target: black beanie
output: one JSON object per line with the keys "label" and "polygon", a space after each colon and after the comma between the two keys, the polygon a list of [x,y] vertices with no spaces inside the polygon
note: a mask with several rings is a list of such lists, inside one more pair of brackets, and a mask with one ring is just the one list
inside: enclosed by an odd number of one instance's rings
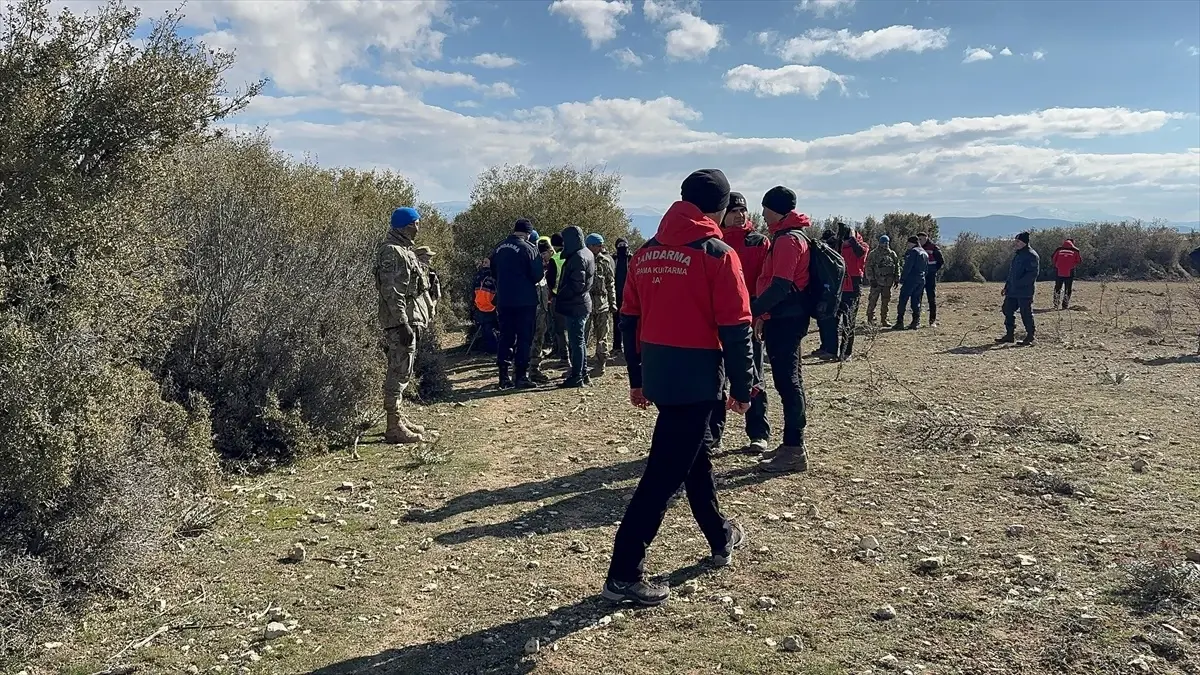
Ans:
{"label": "black beanie", "polygon": [[777,186],[770,189],[764,196],[762,202],[763,207],[781,215],[784,215],[794,211],[797,205],[797,195],[791,190],[782,186]]}
{"label": "black beanie", "polygon": [[730,203],[730,185],[723,172],[717,169],[704,169],[693,172],[685,179],[681,187],[681,197],[683,201],[693,204],[703,213],[715,213],[727,209]]}
{"label": "black beanie", "polygon": [[514,225],[513,231],[516,232],[528,234],[533,232],[533,227],[530,221],[524,218],[521,218],[516,221]]}
{"label": "black beanie", "polygon": [[552,246],[559,248],[564,245],[564,241],[561,233],[555,233],[550,236],[550,241]]}
{"label": "black beanie", "polygon": [[731,210],[736,208],[747,209],[747,201],[743,194],[738,192],[731,192],[728,208]]}
{"label": "black beanie", "polygon": [[538,242],[537,246],[539,253],[544,253],[551,250],[552,247],[549,241],[543,239]]}
{"label": "black beanie", "polygon": [[1030,232],[1022,232],[1016,235],[1016,239],[1028,245],[1030,241]]}

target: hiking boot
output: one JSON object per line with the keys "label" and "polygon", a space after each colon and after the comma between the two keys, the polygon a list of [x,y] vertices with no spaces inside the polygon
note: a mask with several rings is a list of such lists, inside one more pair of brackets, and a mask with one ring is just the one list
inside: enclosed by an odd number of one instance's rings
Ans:
{"label": "hiking boot", "polygon": [[904,329],[904,324],[900,321],[895,322],[891,327],[892,330],[899,331]]}
{"label": "hiking boot", "polygon": [[1020,345],[1026,347],[1035,345],[1036,341],[1034,336],[1031,335],[1026,337],[1021,341]]}
{"label": "hiking boot", "polygon": [[938,327],[939,323],[935,321],[931,321],[929,324],[929,328],[934,328]]}
{"label": "hiking boot", "polygon": [[667,601],[670,595],[669,587],[665,585],[654,584],[643,581],[631,582],[622,582],[610,579],[605,583],[601,596],[607,600],[617,603],[631,602],[637,605],[654,607],[660,605]]}
{"label": "hiking boot", "polygon": [[584,379],[580,377],[569,377],[557,386],[560,389],[579,388],[583,388],[585,385]]}
{"label": "hiking boot", "polygon": [[731,564],[734,550],[742,546],[746,540],[746,536],[743,528],[737,522],[729,521],[730,529],[729,540],[724,549],[712,552],[711,562],[714,567],[725,567]]}
{"label": "hiking boot", "polygon": [[424,440],[420,434],[413,431],[405,426],[400,419],[398,413],[392,412],[387,412],[387,425],[384,437],[384,442],[388,444],[414,444],[422,442]]}
{"label": "hiking boot", "polygon": [[759,439],[755,440],[751,440],[747,445],[742,447],[739,451],[743,454],[756,455],[762,455],[769,452],[768,445],[768,441],[764,439]]}
{"label": "hiking boot", "polygon": [[518,376],[514,383],[515,388],[525,390],[537,388],[537,385],[527,376]]}
{"label": "hiking boot", "polygon": [[498,388],[504,390],[513,388],[514,383],[509,373],[509,368],[506,366],[499,366],[499,381]]}
{"label": "hiking boot", "polygon": [[550,378],[541,371],[539,367],[531,367],[529,378],[533,383],[541,385],[548,384],[550,383]]}
{"label": "hiking boot", "polygon": [[760,470],[769,473],[779,473],[802,472],[807,471],[807,457],[805,445],[803,443],[794,446],[782,445],[778,447],[774,456],[768,461],[761,462],[759,466]]}
{"label": "hiking boot", "polygon": [[910,323],[907,327],[908,330],[917,330],[921,327],[920,326],[919,322],[915,322]]}
{"label": "hiking boot", "polygon": [[601,361],[591,370],[590,377],[597,377],[595,378],[603,377],[605,373],[605,362]]}
{"label": "hiking boot", "polygon": [[1012,334],[1008,334],[996,339],[996,344],[1011,344],[1015,343],[1015,336]]}

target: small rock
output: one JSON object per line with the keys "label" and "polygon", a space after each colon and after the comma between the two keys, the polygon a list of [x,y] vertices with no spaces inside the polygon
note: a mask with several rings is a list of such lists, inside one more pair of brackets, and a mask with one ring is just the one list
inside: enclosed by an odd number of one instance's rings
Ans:
{"label": "small rock", "polygon": [[629,454],[629,448],[624,446],[623,446],[616,448],[616,452],[619,454]]}
{"label": "small rock", "polygon": [[438,585],[432,582],[422,586],[418,591],[424,593],[429,593],[438,589]]}
{"label": "small rock", "polygon": [[685,582],[681,587],[678,594],[685,597],[696,594],[699,590],[699,581],[692,579]]}
{"label": "small rock", "polygon": [[61,642],[48,642],[43,645],[43,647],[48,650],[52,650],[61,648],[64,644]]}
{"label": "small rock", "polygon": [[578,540],[573,540],[569,545],[569,550],[576,553],[586,553],[591,551],[590,547],[582,541]]}
{"label": "small rock", "polygon": [[1029,466],[1022,466],[1018,472],[1018,477],[1029,478],[1033,478],[1039,476],[1040,472],[1037,468]]}
{"label": "small rock", "polygon": [[289,632],[287,627],[283,623],[277,622],[269,622],[264,631],[264,638],[267,640],[273,640],[283,636]]}
{"label": "small rock", "polygon": [[1037,561],[1035,557],[1028,555],[1018,554],[1014,556],[1014,561],[1020,566],[1034,566]]}
{"label": "small rock", "polygon": [[189,665],[186,671],[189,675],[194,675],[199,673],[200,671],[198,666],[194,664]]}
{"label": "small rock", "polygon": [[305,561],[307,556],[307,552],[305,546],[301,543],[297,542],[292,546],[287,555],[287,559],[291,562],[298,563]]}
{"label": "small rock", "polygon": [[151,611],[161,612],[166,612],[168,604],[166,600],[162,599],[155,599],[151,604]]}
{"label": "small rock", "polygon": [[768,513],[765,515],[765,519],[770,522],[777,522],[781,520],[780,516],[773,513]]}
{"label": "small rock", "polygon": [[797,519],[796,513],[786,511],[781,513],[782,520],[790,522]]}
{"label": "small rock", "polygon": [[524,644],[524,653],[528,655],[536,654],[540,651],[541,647],[540,639],[535,637],[536,638],[531,638]]}
{"label": "small rock", "polygon": [[285,621],[291,618],[289,613],[285,610],[279,607],[269,607],[264,614],[264,618],[269,622],[280,622]]}
{"label": "small rock", "polygon": [[598,620],[598,625],[608,625],[613,621],[613,617],[610,615],[605,615]]}
{"label": "small rock", "polygon": [[1084,627],[1090,629],[1094,629],[1100,627],[1103,623],[1103,618],[1099,616],[1084,613],[1079,616],[1078,619],[1079,624]]}
{"label": "small rock", "polygon": [[818,506],[814,504],[815,505],[810,505],[807,514],[811,518],[820,518],[821,514],[820,510]]}
{"label": "small rock", "polygon": [[858,545],[861,550],[878,550],[880,547],[880,543],[876,537],[868,535],[861,538]]}
{"label": "small rock", "polygon": [[730,617],[734,620],[740,620],[744,616],[745,612],[741,607],[733,606],[730,611]]}
{"label": "small rock", "polygon": [[1149,467],[1149,463],[1144,459],[1139,458],[1132,463],[1132,468],[1135,472],[1142,473],[1146,471]]}
{"label": "small rock", "polygon": [[793,635],[787,636],[783,639],[782,646],[783,650],[789,652],[798,652],[803,650],[804,646],[800,637]]}
{"label": "small rock", "polygon": [[766,596],[762,596],[757,599],[756,605],[758,609],[765,610],[769,610],[774,609],[777,605],[777,601],[772,598]]}
{"label": "small rock", "polygon": [[935,571],[943,567],[945,563],[944,557],[940,556],[931,556],[919,560],[917,564],[918,571],[929,572]]}
{"label": "small rock", "polygon": [[342,483],[335,489],[338,491],[354,491],[354,483],[347,481]]}
{"label": "small rock", "polygon": [[1196,563],[1200,563],[1200,549],[1194,548],[1186,551],[1185,556],[1186,560]]}
{"label": "small rock", "polygon": [[890,605],[884,605],[884,606],[877,608],[872,615],[876,620],[883,621],[894,619],[897,615],[895,609]]}
{"label": "small rock", "polygon": [[1006,532],[1007,536],[1012,537],[1018,537],[1025,533],[1026,527],[1023,525],[1016,524],[1012,524],[1006,528]]}
{"label": "small rock", "polygon": [[889,654],[880,658],[877,663],[880,666],[886,669],[891,670],[895,669],[899,666],[899,662],[898,658],[891,654]]}
{"label": "small rock", "polygon": [[536,569],[540,567],[540,563],[537,561],[529,561],[527,564],[527,568],[532,569]]}

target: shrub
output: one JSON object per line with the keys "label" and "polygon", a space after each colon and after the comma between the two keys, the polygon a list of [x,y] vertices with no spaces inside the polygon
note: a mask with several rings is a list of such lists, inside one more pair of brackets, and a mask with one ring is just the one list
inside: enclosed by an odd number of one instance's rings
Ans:
{"label": "shrub", "polygon": [[954,244],[943,253],[945,264],[942,272],[943,280],[952,282],[959,281],[982,282],[984,278],[980,271],[978,260],[979,251],[983,241],[978,234],[967,232],[962,232],[957,237]]}

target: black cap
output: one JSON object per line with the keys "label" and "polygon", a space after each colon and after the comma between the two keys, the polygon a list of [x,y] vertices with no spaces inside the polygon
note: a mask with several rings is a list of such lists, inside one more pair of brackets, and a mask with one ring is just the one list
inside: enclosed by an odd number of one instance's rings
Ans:
{"label": "black cap", "polygon": [[521,218],[516,221],[512,230],[515,232],[530,234],[534,231],[531,222],[525,218]]}
{"label": "black cap", "polygon": [[776,213],[783,215],[794,211],[797,205],[797,196],[793,191],[783,186],[775,186],[768,191],[764,196],[762,202],[762,206]]}
{"label": "black cap", "polygon": [[915,244],[919,243],[918,237],[914,236],[910,236],[906,241],[910,244]]}
{"label": "black cap", "polygon": [[564,245],[564,241],[561,233],[553,233],[550,237],[550,241],[552,246],[559,248]]}
{"label": "black cap", "polygon": [[1030,240],[1030,232],[1022,232],[1015,236],[1017,240],[1021,241],[1026,244],[1029,244]]}
{"label": "black cap", "polygon": [[539,253],[543,253],[548,251],[552,248],[550,243],[544,239],[539,240],[537,246]]}
{"label": "black cap", "polygon": [[723,172],[717,169],[704,169],[693,172],[683,182],[681,188],[681,197],[683,201],[693,204],[703,213],[716,213],[728,208],[730,201],[730,185]]}
{"label": "black cap", "polygon": [[743,194],[736,192],[731,192],[728,209],[731,210],[738,208],[745,210],[747,209],[747,201]]}

